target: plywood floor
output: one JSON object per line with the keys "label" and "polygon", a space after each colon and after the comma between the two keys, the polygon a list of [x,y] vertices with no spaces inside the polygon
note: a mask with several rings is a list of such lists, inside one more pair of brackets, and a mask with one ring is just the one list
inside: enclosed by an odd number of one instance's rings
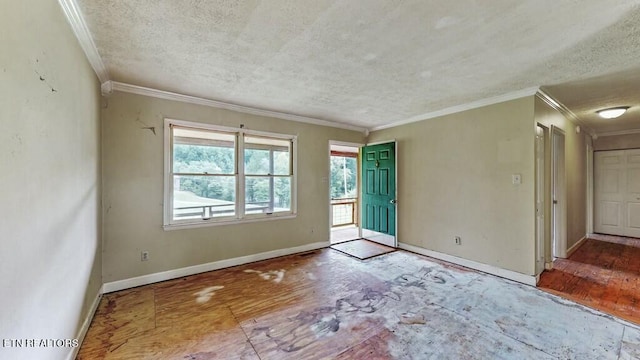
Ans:
{"label": "plywood floor", "polygon": [[328,249],[319,251],[289,256],[202,274],[105,295],[80,350],[79,359],[391,359],[630,359],[640,357],[640,328],[531,287],[443,263],[404,251],[398,251],[361,261]]}
{"label": "plywood floor", "polygon": [[640,325],[640,239],[594,234],[588,239],[568,259],[556,259],[553,270],[542,273],[538,286],[542,289],[566,298],[635,323]]}

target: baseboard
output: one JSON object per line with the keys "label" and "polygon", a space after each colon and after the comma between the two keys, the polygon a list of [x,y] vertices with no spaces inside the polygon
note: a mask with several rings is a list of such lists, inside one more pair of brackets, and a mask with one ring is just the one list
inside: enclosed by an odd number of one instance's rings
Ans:
{"label": "baseboard", "polygon": [[76,358],[82,344],[92,321],[99,305],[101,299],[104,292],[104,286],[101,286],[94,300],[76,337],[78,341],[78,346],[72,349],[67,359],[69,360],[73,360]]}
{"label": "baseboard", "polygon": [[399,248],[423,255],[431,257],[483,272],[493,275],[501,277],[531,286],[536,286],[537,280],[535,275],[528,275],[482,263],[446,254],[407,244],[403,243],[399,243]]}
{"label": "baseboard", "polygon": [[331,243],[327,242],[318,242],[291,248],[281,249],[255,254],[192,266],[150,274],[132,278],[105,283],[103,287],[104,293],[107,293],[150,284],[196,274],[245,264],[293,254],[303,252],[329,247]]}
{"label": "baseboard", "polygon": [[571,256],[586,240],[587,239],[586,235],[582,238],[567,250],[567,254],[566,256],[567,258]]}

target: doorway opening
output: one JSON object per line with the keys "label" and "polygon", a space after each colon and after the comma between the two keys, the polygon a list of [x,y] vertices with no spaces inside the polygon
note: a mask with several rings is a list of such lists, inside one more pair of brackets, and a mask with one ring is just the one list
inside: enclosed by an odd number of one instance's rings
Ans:
{"label": "doorway opening", "polygon": [[355,144],[350,145],[331,142],[330,147],[330,168],[328,181],[330,190],[330,239],[331,245],[361,238],[360,237],[359,218],[359,154],[359,145]]}
{"label": "doorway opening", "polygon": [[329,175],[327,179],[330,195],[329,213],[330,217],[330,238],[331,248],[345,254],[362,260],[394,251],[397,247],[396,230],[397,226],[396,211],[396,145],[395,141],[365,145],[329,141]]}

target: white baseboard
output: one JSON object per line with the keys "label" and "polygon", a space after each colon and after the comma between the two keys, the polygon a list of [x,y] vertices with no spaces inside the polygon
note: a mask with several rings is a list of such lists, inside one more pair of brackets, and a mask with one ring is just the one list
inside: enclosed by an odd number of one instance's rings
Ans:
{"label": "white baseboard", "polygon": [[318,242],[291,248],[281,249],[229,259],[228,259],[192,266],[150,274],[132,278],[105,283],[103,287],[104,293],[108,293],[135,287],[173,279],[196,274],[249,263],[293,254],[303,252],[315,250],[328,247],[331,243],[327,242]]}
{"label": "white baseboard", "polygon": [[82,344],[99,305],[101,299],[104,292],[103,293],[104,286],[101,286],[89,310],[81,327],[78,332],[76,338],[78,341],[78,346],[72,349],[67,359],[69,360],[73,360],[76,358]]}
{"label": "white baseboard", "polygon": [[584,242],[587,238],[586,235],[582,238],[567,250],[567,258],[571,256]]}
{"label": "white baseboard", "polygon": [[450,255],[403,243],[399,243],[399,248],[423,255],[431,257],[459,265],[504,278],[528,285],[532,286],[536,286],[537,282],[536,276],[532,275],[528,275],[482,263]]}

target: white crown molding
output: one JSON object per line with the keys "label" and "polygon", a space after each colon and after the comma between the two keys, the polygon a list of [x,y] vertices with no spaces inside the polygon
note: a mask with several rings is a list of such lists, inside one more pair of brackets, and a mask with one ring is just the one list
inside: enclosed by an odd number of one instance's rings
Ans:
{"label": "white crown molding", "polygon": [[632,129],[630,130],[625,130],[608,132],[598,133],[596,134],[600,137],[613,136],[627,135],[634,134],[640,134],[640,129]]}
{"label": "white crown molding", "polygon": [[224,109],[238,112],[287,120],[323,126],[338,128],[366,133],[367,129],[363,127],[340,123],[287,113],[256,108],[247,106],[238,105],[221,101],[192,96],[145,87],[114,81],[110,81],[101,85],[103,95],[107,95],[114,91],[125,92],[157,98]]}
{"label": "white crown molding", "polygon": [[90,64],[94,70],[100,82],[103,83],[109,81],[109,77],[108,72],[96,47],[90,32],[79,8],[75,0],[57,0],[62,8],[64,13]]}
{"label": "white crown molding", "polygon": [[582,130],[583,130],[587,133],[593,138],[596,134],[594,130],[586,125],[569,109],[563,104],[558,101],[545,91],[543,89],[539,89],[536,96],[543,101],[553,108],[557,110],[561,113],[576,125],[580,126]]}
{"label": "white crown molding", "polygon": [[101,93],[103,96],[107,96],[111,94],[113,91],[113,82],[111,81],[106,81],[101,84]]}
{"label": "white crown molding", "polygon": [[537,86],[501,95],[475,101],[464,104],[458,105],[435,111],[415,116],[389,124],[379,126],[371,128],[370,131],[374,131],[391,128],[412,123],[434,118],[461,112],[508,101],[535,95],[539,88]]}

